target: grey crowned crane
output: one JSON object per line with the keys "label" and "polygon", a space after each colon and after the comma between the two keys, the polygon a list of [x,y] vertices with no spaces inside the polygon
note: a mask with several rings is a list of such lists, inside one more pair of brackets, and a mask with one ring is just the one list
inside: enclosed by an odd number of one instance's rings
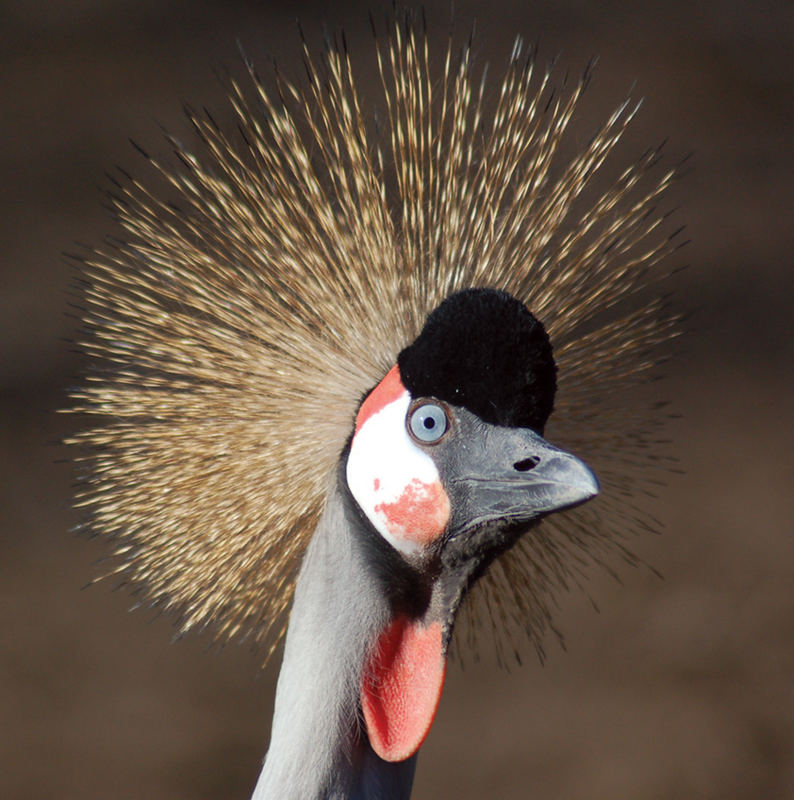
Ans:
{"label": "grey crowned crane", "polygon": [[487,289],[470,289],[449,296],[429,317],[417,341],[401,352],[395,365],[359,406],[351,441],[342,452],[335,482],[299,573],[277,693],[271,745],[254,797],[404,798],[410,794],[417,751],[430,728],[443,688],[447,650],[458,605],[467,591],[492,562],[543,516],[593,498],[599,490],[594,476],[581,461],[547,443],[540,435],[553,405],[555,369],[549,340],[541,324],[511,295]]}
{"label": "grey crowned crane", "polygon": [[659,154],[652,150],[597,192],[589,186],[635,111],[622,104],[574,159],[560,164],[559,146],[587,79],[561,95],[517,42],[500,86],[490,94],[472,65],[468,47],[448,49],[441,74],[432,75],[427,38],[398,22],[376,48],[388,119],[387,134],[368,125],[346,48],[330,45],[319,67],[304,46],[307,84],[299,88],[279,79],[277,102],[250,68],[253,92],[229,83],[241,141],[230,139],[211,116],[187,112],[201,143],[199,156],[169,137],[180,168],[149,158],[167,183],[162,196],[126,175],[111,194],[125,235],[120,241],[83,259],[84,345],[94,369],[74,406],[95,424],[69,441],[81,447],[86,480],[77,502],[89,510],[91,527],[116,541],[116,573],[177,614],[182,631],[211,624],[222,636],[252,635],[274,648],[287,631],[270,744],[253,798],[408,798],[418,751],[431,726],[443,686],[448,653],[476,618],[500,648],[502,634],[526,633],[537,648],[550,623],[548,599],[613,549],[631,561],[625,538],[654,523],[631,499],[660,462],[655,433],[663,411],[626,406],[630,387],[647,377],[674,326],[660,299],[625,305],[674,245],[654,207],[673,173],[651,178]]}

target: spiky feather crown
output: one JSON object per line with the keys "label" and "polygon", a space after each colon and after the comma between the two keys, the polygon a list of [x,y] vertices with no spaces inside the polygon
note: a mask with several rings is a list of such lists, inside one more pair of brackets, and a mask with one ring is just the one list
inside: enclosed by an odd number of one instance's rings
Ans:
{"label": "spiky feather crown", "polygon": [[85,335],[80,343],[92,358],[93,372],[75,397],[75,410],[92,416],[93,427],[69,440],[81,447],[88,477],[77,503],[89,509],[93,529],[115,540],[116,573],[145,588],[151,601],[178,612],[183,631],[214,622],[223,635],[251,634],[275,647],[283,632],[300,562],[361,398],[394,364],[398,353],[417,336],[429,312],[456,289],[481,286],[504,289],[524,302],[549,330],[560,372],[552,440],[586,458],[600,478],[604,495],[597,502],[547,520],[492,566],[463,610],[475,619],[490,616],[497,649],[503,632],[528,631],[537,648],[550,623],[549,604],[556,590],[578,580],[585,566],[615,549],[631,560],[625,542],[634,530],[654,525],[631,499],[657,461],[652,439],[658,418],[620,404],[627,388],[646,377],[673,328],[660,299],[601,323],[602,315],[644,285],[648,271],[675,247],[654,204],[674,175],[647,176],[659,154],[651,150],[584,206],[580,198],[618,141],[636,109],[623,103],[579,154],[561,165],[558,151],[588,76],[566,94],[554,93],[550,71],[540,75],[518,40],[494,95],[473,68],[470,47],[448,47],[440,74],[432,74],[427,36],[397,22],[377,51],[389,132],[374,135],[364,113],[346,48],[330,45],[319,65],[303,45],[308,77],[302,87],[279,80],[277,98],[268,93],[249,64],[253,93],[230,81],[230,98],[243,139],[234,142],[210,117],[187,113],[201,141],[199,157],[169,139],[181,166],[176,170],[152,160],[179,200],[161,200],[135,179],[122,184],[113,199],[127,241],[84,259]]}

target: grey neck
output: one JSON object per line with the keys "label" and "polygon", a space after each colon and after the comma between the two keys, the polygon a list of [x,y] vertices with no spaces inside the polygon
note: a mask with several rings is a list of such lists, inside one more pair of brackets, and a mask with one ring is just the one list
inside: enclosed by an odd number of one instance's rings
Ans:
{"label": "grey neck", "polygon": [[371,576],[356,524],[349,512],[349,500],[338,488],[331,496],[301,565],[287,634],[283,662],[278,681],[270,745],[252,800],[404,800],[410,796],[416,757],[400,763],[386,763],[372,751],[360,719],[360,694],[361,668],[369,648],[391,617],[388,601],[377,580]]}

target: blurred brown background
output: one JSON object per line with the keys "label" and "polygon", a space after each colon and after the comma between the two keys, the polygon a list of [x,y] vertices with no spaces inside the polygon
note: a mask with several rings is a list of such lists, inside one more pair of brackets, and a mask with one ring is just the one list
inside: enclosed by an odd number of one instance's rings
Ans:
{"label": "blurred brown background", "polygon": [[[416,798],[794,798],[794,543],[791,508],[792,458],[792,187],[794,8],[790,2],[604,2],[496,0],[487,4],[456,3],[459,30],[478,17],[478,56],[498,72],[516,32],[541,41],[541,58],[555,56],[576,74],[593,54],[601,57],[587,105],[603,117],[634,83],[646,101],[623,155],[670,136],[669,163],[693,151],[693,168],[669,198],[693,242],[678,258],[693,267],[676,278],[679,308],[692,314],[682,353],[662,390],[685,416],[672,433],[687,474],[673,479],[658,510],[665,523],[665,536],[638,541],[637,551],[666,575],[621,568],[622,586],[598,573],[589,584],[601,614],[581,595],[567,598],[558,618],[570,651],[552,644],[545,668],[533,662],[507,675],[490,665],[451,670],[438,719],[419,760]],[[115,228],[103,208],[104,171],[119,163],[133,170],[142,165],[127,137],[164,151],[157,124],[183,133],[182,100],[224,110],[214,65],[239,70],[235,39],[263,66],[273,54],[286,74],[301,79],[295,17],[317,38],[321,23],[344,24],[353,50],[369,56],[368,3],[344,4],[126,0],[67,0],[63,2],[0,2],[0,514],[0,798],[247,798],[266,748],[277,663],[259,675],[257,656],[236,645],[219,652],[198,635],[172,646],[170,623],[148,611],[127,613],[134,599],[104,583],[82,591],[104,551],[101,544],[68,533],[77,516],[69,509],[71,471],[62,448],[47,443],[64,435],[75,421],[53,414],[80,373],[81,361],[66,342],[74,324],[65,314],[70,273],[60,254],[78,241],[96,244]],[[447,32],[448,5],[429,3],[430,28],[442,40]]]}

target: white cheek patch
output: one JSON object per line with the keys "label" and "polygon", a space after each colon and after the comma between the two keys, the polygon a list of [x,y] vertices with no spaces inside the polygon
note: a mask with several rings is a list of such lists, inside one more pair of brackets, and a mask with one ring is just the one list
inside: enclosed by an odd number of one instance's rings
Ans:
{"label": "white cheek patch", "polygon": [[442,534],[449,520],[450,504],[433,460],[412,441],[406,429],[405,420],[411,396],[405,391],[398,397],[367,418],[359,428],[353,438],[346,468],[347,484],[353,496],[378,532],[399,551],[407,555],[419,553]]}

